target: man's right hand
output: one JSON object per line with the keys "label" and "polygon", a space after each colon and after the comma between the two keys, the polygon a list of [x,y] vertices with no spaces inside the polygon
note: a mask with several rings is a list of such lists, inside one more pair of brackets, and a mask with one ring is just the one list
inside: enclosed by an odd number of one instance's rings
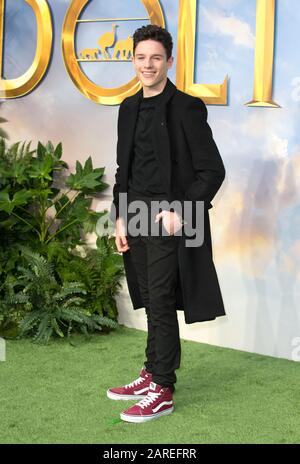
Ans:
{"label": "man's right hand", "polygon": [[122,252],[120,253],[126,252],[130,248],[128,244],[127,238],[125,234],[125,228],[122,216],[116,219],[116,237],[115,242],[118,252]]}

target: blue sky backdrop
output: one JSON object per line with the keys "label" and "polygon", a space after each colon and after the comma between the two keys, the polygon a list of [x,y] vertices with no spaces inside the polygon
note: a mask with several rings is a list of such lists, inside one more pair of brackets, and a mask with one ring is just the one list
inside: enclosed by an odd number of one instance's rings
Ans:
{"label": "blue sky backdrop", "polygon": [[[277,0],[273,93],[273,98],[282,108],[255,108],[244,106],[253,96],[256,4],[255,0],[198,0],[195,69],[195,83],[220,83],[229,74],[229,100],[227,106],[208,105],[208,120],[228,173],[225,181],[213,202],[214,208],[210,211],[215,261],[226,308],[232,324],[238,323],[240,329],[233,334],[232,330],[222,327],[223,341],[227,334],[232,345],[239,346],[240,339],[246,339],[249,347],[258,340],[260,351],[289,356],[291,338],[300,334],[300,319],[296,299],[299,295],[300,267],[300,204],[299,200],[300,170],[300,56],[298,52],[300,15],[299,0]],[[70,1],[64,0],[49,0],[54,24],[54,44],[52,61],[46,76],[31,94],[3,103],[3,114],[10,122],[5,125],[11,142],[22,140],[63,142],[64,157],[72,169],[77,159],[83,162],[90,154],[96,166],[105,166],[106,180],[112,187],[106,193],[109,206],[116,167],[116,129],[118,106],[103,106],[88,100],[77,90],[66,72],[61,51],[61,36],[63,20]],[[14,78],[24,73],[34,58],[36,34],[34,13],[24,0],[6,0],[4,78]],[[82,68],[88,77],[101,86],[114,87],[124,83],[135,75],[131,63],[82,63]],[[92,0],[80,19],[99,17],[145,16],[146,12],[140,0],[112,1]],[[79,24],[76,44],[77,50],[97,46],[97,38],[112,27],[110,22]],[[168,75],[176,83],[176,61],[178,14],[179,1],[175,0],[161,0],[167,28],[174,38],[174,64]],[[118,37],[125,38],[146,21],[119,22]]]}

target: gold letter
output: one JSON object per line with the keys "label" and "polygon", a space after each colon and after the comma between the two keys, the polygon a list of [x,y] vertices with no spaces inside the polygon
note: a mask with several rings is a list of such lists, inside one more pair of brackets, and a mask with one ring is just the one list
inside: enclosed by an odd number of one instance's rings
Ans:
{"label": "gold letter", "polygon": [[206,104],[227,104],[227,93],[228,77],[226,76],[222,84],[194,84],[194,62],[196,26],[196,0],[180,0],[179,11],[179,22],[178,33],[177,56],[176,86],[181,90],[195,96],[201,97]]}
{"label": "gold letter", "polygon": [[27,71],[22,75],[14,79],[6,79],[2,78],[3,47],[3,32],[4,10],[4,4],[5,0],[0,0],[0,97],[5,99],[14,98],[28,94],[30,92],[36,87],[43,77],[47,69],[51,55],[52,43],[52,27],[51,16],[48,5],[46,0],[25,0],[32,8],[36,17],[37,25],[37,44],[35,56],[33,62]]}
{"label": "gold letter", "polygon": [[257,0],[256,13],[256,35],[255,58],[254,87],[253,96],[253,100],[245,104],[248,106],[280,107],[272,99],[272,88],[273,66],[274,44],[275,7],[275,0]]}
{"label": "gold letter", "polygon": [[[76,56],[75,51],[74,41],[76,29],[76,24],[83,8],[88,4],[90,0],[72,0],[67,11],[63,25],[62,42],[63,57],[68,74],[75,85],[83,95],[96,102],[107,105],[118,105],[127,97],[136,93],[141,87],[140,81],[135,77],[125,84],[119,87],[113,88],[105,88],[97,85],[88,79],[81,69]],[[151,24],[157,24],[165,28],[164,17],[158,0],[141,0],[148,13]],[[124,20],[128,21],[132,18],[109,18],[115,22],[119,20]],[[103,19],[89,20],[92,21],[103,21]]]}

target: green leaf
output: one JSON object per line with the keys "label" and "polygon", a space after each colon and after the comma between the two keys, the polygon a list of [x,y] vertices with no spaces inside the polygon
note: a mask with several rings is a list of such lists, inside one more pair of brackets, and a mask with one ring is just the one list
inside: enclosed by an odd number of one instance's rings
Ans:
{"label": "green leaf", "polygon": [[68,204],[69,200],[66,195],[62,196],[56,203],[55,201],[55,206],[57,213],[57,218],[62,219],[65,221],[68,221],[76,219],[83,221],[87,219],[90,213],[89,210],[92,200],[91,198],[84,198],[84,194],[79,194],[73,201]]}
{"label": "green leaf", "polygon": [[55,152],[54,151],[54,147],[51,141],[48,141],[46,145],[46,151],[50,152],[51,153]]}
{"label": "green leaf", "polygon": [[5,211],[10,214],[13,209],[13,206],[11,206],[11,201],[7,192],[0,192],[0,210]]}
{"label": "green leaf", "polygon": [[46,151],[46,149],[40,141],[38,143],[37,151],[37,155],[38,159],[42,160],[44,158]]}
{"label": "green leaf", "polygon": [[64,336],[64,335],[60,328],[59,328],[56,318],[52,318],[52,326],[56,334],[60,336],[62,339]]}
{"label": "green leaf", "polygon": [[66,185],[75,190],[81,190],[86,191],[93,190],[101,188],[102,184],[101,178],[103,174],[103,169],[99,168],[93,169],[92,160],[90,156],[86,161],[83,168],[79,161],[76,162],[76,174],[70,174],[66,181]]}
{"label": "green leaf", "polygon": [[61,159],[62,153],[62,143],[60,142],[55,149],[54,154],[54,155],[57,159]]}
{"label": "green leaf", "polygon": [[103,168],[96,168],[95,167],[94,172],[98,172],[99,173],[99,177],[100,175],[103,176],[105,170],[104,166]]}
{"label": "green leaf", "polygon": [[97,189],[98,193],[99,192],[106,190],[110,185],[104,182],[101,182],[101,184]]}
{"label": "green leaf", "polygon": [[98,219],[102,217],[105,213],[101,212],[90,211],[89,217],[87,219],[83,224],[83,229],[85,233],[91,233],[95,231],[96,226]]}
{"label": "green leaf", "polygon": [[90,157],[86,160],[84,168],[84,172],[87,173],[93,172],[93,168],[92,161],[91,157]]}
{"label": "green leaf", "polygon": [[19,185],[22,185],[27,180],[27,176],[25,172],[26,167],[24,163],[20,162],[13,162],[7,172],[6,171],[7,177],[9,177],[14,178]]}
{"label": "green leaf", "polygon": [[15,193],[13,198],[13,202],[15,206],[26,204],[28,199],[31,197],[31,192],[25,189],[22,189]]}
{"label": "green leaf", "polygon": [[[39,194],[40,198],[44,198],[45,200],[52,194],[52,190],[48,188],[44,189],[41,189],[39,192]],[[52,203],[50,199],[49,200],[49,204],[51,204]]]}
{"label": "green leaf", "polygon": [[54,204],[56,210],[57,216],[57,218],[61,218],[64,217],[65,213],[62,211],[63,212],[59,212],[69,201],[69,199],[67,195],[64,195],[58,199]]}
{"label": "green leaf", "polygon": [[48,153],[49,154],[45,155],[43,159],[35,159],[33,163],[32,164],[29,174],[31,178],[36,178],[42,181],[47,180],[51,181],[52,179],[52,173],[54,165],[54,160],[50,154]]}
{"label": "green leaf", "polygon": [[31,196],[31,192],[24,189],[22,189],[14,194],[12,201],[9,196],[8,192],[0,192],[0,210],[7,212],[9,214],[11,214],[15,207],[17,206],[26,204],[28,200]]}
{"label": "green leaf", "polygon": [[85,174],[77,171],[76,174],[70,174],[70,175],[66,180],[66,185],[71,188],[75,190],[89,189],[93,189],[101,184],[101,182],[97,180],[99,176],[98,173],[91,173]]}
{"label": "green leaf", "polygon": [[77,172],[81,174],[83,173],[83,169],[81,164],[77,159],[76,164],[76,172]]}

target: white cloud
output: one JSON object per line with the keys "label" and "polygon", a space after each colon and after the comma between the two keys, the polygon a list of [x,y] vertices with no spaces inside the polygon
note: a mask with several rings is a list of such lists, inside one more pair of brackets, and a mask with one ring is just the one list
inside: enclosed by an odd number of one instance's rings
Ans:
{"label": "white cloud", "polygon": [[255,37],[251,30],[249,24],[237,18],[232,14],[228,16],[216,10],[210,10],[204,7],[201,7],[201,13],[203,16],[204,21],[203,26],[203,30],[207,33],[213,33],[217,35],[226,35],[232,37],[235,45],[242,46],[253,49],[255,44]]}
{"label": "white cloud", "polygon": [[288,155],[288,139],[278,137],[278,135],[273,133],[271,133],[269,138],[268,141],[268,150],[270,154],[278,158],[279,159],[286,158]]}

